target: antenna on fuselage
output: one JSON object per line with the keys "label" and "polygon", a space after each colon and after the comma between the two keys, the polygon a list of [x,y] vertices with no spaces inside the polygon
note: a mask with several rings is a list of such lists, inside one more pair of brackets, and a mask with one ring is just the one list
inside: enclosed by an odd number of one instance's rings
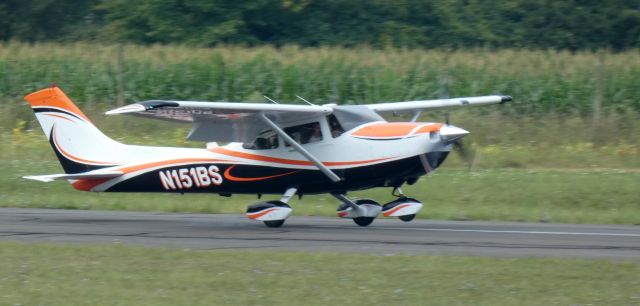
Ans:
{"label": "antenna on fuselage", "polygon": [[316,106],[316,105],[308,101],[302,97],[298,95],[296,95],[296,97],[308,104],[312,106]]}
{"label": "antenna on fuselage", "polygon": [[275,104],[279,104],[279,103],[265,95],[263,95],[264,98],[271,102]]}

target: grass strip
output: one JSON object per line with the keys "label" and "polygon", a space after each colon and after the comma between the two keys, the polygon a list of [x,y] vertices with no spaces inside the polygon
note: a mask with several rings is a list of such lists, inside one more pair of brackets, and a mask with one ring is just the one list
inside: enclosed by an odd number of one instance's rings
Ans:
{"label": "grass strip", "polygon": [[85,246],[68,246],[0,242],[0,305],[268,305],[272,304],[321,305],[333,304],[342,305],[556,305],[631,305],[640,302],[640,265],[636,262],[547,258],[526,258],[508,259],[465,257],[344,254],[320,253],[173,250],[144,248],[119,245]]}

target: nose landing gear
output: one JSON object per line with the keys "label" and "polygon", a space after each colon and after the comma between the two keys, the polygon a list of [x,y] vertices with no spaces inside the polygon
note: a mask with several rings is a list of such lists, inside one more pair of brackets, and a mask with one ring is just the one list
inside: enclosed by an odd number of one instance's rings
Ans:
{"label": "nose landing gear", "polygon": [[396,187],[392,194],[399,197],[397,199],[384,205],[382,209],[383,216],[388,217],[398,217],[401,221],[408,222],[413,220],[418,212],[422,209],[423,205],[421,202],[413,198],[406,197],[402,192],[402,190],[398,187]]}

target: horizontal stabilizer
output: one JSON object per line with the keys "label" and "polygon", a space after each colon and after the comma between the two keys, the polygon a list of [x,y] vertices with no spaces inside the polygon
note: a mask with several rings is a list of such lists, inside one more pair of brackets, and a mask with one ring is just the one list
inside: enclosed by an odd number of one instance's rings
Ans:
{"label": "horizontal stabilizer", "polygon": [[106,171],[92,171],[88,172],[73,174],[55,174],[49,175],[29,176],[25,176],[22,178],[44,182],[50,182],[56,180],[67,180],[90,179],[107,179],[117,177],[124,174],[122,172],[118,171],[104,172]]}

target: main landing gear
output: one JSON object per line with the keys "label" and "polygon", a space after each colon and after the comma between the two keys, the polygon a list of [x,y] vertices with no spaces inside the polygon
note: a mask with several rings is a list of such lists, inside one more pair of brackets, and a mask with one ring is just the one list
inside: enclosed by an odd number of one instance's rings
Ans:
{"label": "main landing gear", "polygon": [[351,218],[358,226],[367,226],[371,224],[379,214],[383,208],[376,201],[368,199],[361,199],[353,201],[349,199],[344,195],[340,194],[334,194],[332,195],[343,202],[338,206],[337,211],[338,216],[342,218]]}
{"label": "main landing gear", "polygon": [[268,227],[275,228],[281,227],[292,212],[291,208],[287,203],[292,196],[297,192],[297,188],[289,188],[278,202],[278,200],[262,202],[249,206],[246,212],[246,216],[251,219],[261,221]]}
{"label": "main landing gear", "polygon": [[398,187],[391,193],[399,198],[389,203],[382,205],[371,199],[350,200],[343,194],[331,194],[342,202],[337,209],[337,215],[342,218],[351,218],[358,226],[369,226],[381,212],[386,217],[396,217],[402,221],[407,222],[412,221],[416,215],[422,208],[423,204],[416,199],[407,197],[403,194],[401,189]]}
{"label": "main landing gear", "polygon": [[[399,198],[383,205],[371,199],[364,199],[352,200],[346,197],[345,194],[331,194],[341,202],[337,209],[337,215],[342,218],[347,218],[351,219],[358,225],[364,227],[368,226],[381,214],[386,217],[396,217],[402,221],[408,222],[413,220],[418,212],[422,209],[423,204],[413,198],[406,197],[400,188],[395,188],[392,194]],[[268,227],[275,228],[281,227],[292,212],[291,208],[287,203],[292,196],[296,194],[297,188],[289,188],[283,195],[280,200],[275,200],[257,203],[248,207],[246,213],[247,217],[254,220],[261,221]]]}

